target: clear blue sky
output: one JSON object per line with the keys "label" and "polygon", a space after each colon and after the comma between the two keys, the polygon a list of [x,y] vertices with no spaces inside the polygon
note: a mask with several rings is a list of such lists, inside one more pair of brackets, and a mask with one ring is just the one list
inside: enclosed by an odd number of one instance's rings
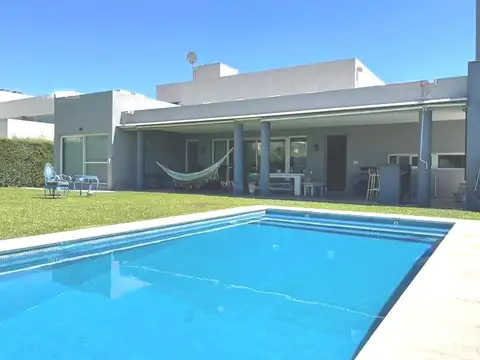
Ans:
{"label": "clear blue sky", "polygon": [[156,84],[190,80],[191,72],[184,56],[192,49],[198,53],[199,64],[221,61],[244,72],[248,72],[353,57],[357,57],[386,82],[393,82],[453,76],[466,74],[467,64],[474,56],[474,1],[418,0],[338,0],[334,1],[308,0],[287,1],[259,0],[227,1],[201,0],[166,1],[158,0],[117,1],[109,0],[44,0],[4,0],[0,6],[2,24],[0,34],[0,87],[36,94],[48,93],[57,90],[73,90],[88,92],[121,88],[154,96]]}

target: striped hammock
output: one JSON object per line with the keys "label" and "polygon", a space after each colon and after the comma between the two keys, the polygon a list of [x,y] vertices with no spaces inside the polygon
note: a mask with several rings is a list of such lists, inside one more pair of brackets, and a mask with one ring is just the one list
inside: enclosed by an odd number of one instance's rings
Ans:
{"label": "striped hammock", "polygon": [[228,157],[233,150],[233,147],[230,151],[216,163],[205,169],[197,172],[189,173],[184,173],[176,172],[157,162],[156,163],[168,176],[175,180],[185,182],[193,182],[212,179],[216,178],[218,175],[218,169],[222,164]]}

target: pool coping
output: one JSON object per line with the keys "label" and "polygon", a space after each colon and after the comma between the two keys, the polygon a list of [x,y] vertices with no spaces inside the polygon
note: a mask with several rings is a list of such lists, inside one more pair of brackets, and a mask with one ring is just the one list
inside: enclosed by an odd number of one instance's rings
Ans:
{"label": "pool coping", "polygon": [[480,221],[431,217],[330,210],[293,207],[259,205],[220,210],[128,223],[11,239],[0,240],[0,254],[16,251],[80,241],[122,233],[147,230],[161,227],[267,210],[280,210],[299,211],[322,214],[349,215],[364,217],[388,218],[446,223],[454,223],[453,227],[437,249],[396,303],[354,360],[442,360],[451,359],[480,360],[480,290],[480,229]]}

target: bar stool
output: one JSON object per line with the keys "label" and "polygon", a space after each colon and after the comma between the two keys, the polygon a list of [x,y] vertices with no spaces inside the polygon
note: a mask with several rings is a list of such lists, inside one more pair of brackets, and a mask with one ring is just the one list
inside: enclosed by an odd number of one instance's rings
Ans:
{"label": "bar stool", "polygon": [[368,173],[368,182],[367,187],[366,200],[374,200],[377,198],[379,190],[380,190],[380,174],[378,169],[369,168]]}

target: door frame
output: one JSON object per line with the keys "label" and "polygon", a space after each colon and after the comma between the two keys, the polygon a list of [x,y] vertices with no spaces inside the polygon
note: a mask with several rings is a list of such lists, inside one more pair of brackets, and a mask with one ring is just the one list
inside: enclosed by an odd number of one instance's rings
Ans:
{"label": "door frame", "polygon": [[[291,139],[304,138],[306,141],[308,147],[308,140],[309,142],[308,136],[302,133],[298,135],[280,136],[274,136],[270,137],[270,140],[285,140],[285,173],[290,173],[290,169],[291,143]],[[212,144],[211,149],[211,163],[214,164],[214,141],[227,141],[227,152],[228,150],[228,145],[235,140],[232,138],[213,138],[211,141]],[[255,141],[260,142],[262,138],[258,137],[245,137],[242,141]],[[227,157],[227,165],[230,166],[229,160]],[[308,149],[307,151],[307,159],[308,157]]]}
{"label": "door frame", "polygon": [[189,143],[196,143],[198,147],[199,146],[199,142],[198,139],[186,139],[185,146],[185,172],[188,173],[188,155]]}
{"label": "door frame", "polygon": [[78,134],[62,135],[60,138],[60,153],[59,155],[60,165],[55,164],[56,170],[60,170],[60,174],[64,174],[64,139],[75,138],[82,138],[82,174],[77,175],[86,175],[86,164],[105,164],[107,167],[107,182],[100,182],[101,185],[105,185],[109,187],[111,182],[110,179],[110,149],[107,149],[108,158],[106,162],[104,161],[100,162],[86,161],[86,138],[90,136],[105,136],[109,139],[109,133],[88,133],[84,134]]}
{"label": "door frame", "polygon": [[346,147],[345,155],[346,159],[345,170],[345,187],[344,192],[346,192],[348,186],[347,181],[348,158],[348,137],[346,133],[329,133],[325,135],[324,156],[324,172],[325,186],[325,190],[328,191],[327,183],[328,175],[328,138],[334,136],[341,136],[345,137],[346,141],[346,144],[345,149]]}

